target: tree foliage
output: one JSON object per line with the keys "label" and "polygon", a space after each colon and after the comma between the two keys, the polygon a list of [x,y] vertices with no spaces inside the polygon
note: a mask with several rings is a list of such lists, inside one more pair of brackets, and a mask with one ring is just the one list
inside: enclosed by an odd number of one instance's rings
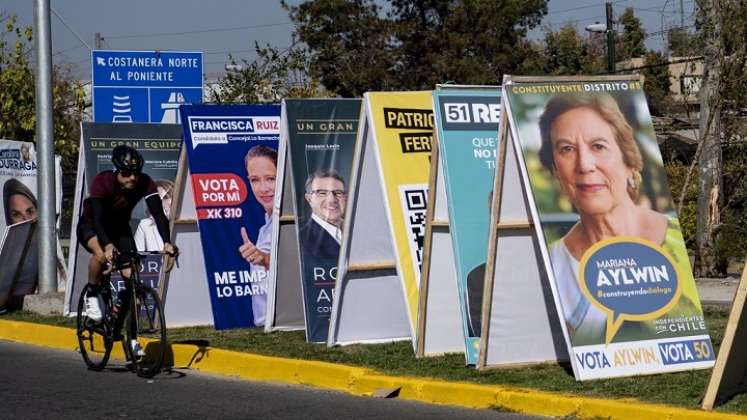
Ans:
{"label": "tree foliage", "polygon": [[259,59],[252,61],[242,60],[240,65],[231,57],[227,75],[219,81],[218,85],[210,88],[210,96],[212,101],[218,103],[277,103],[283,98],[317,97],[326,95],[317,80],[309,76],[308,59],[304,49],[293,46],[284,51],[280,51],[276,48],[268,46],[262,48],[255,42],[255,49]]}
{"label": "tree foliage", "polygon": [[[35,111],[35,79],[29,60],[32,50],[33,31],[31,27],[22,28],[16,25],[16,16],[0,13],[0,20],[5,24],[0,34],[0,98],[0,138],[4,138],[22,141],[35,141],[36,118]],[[81,84],[73,78],[69,70],[56,65],[53,72],[53,117],[55,152],[62,156],[63,170],[75,170],[77,162],[79,137],[79,127],[86,107],[85,94]]]}
{"label": "tree foliage", "polygon": [[691,34],[684,28],[673,28],[667,32],[667,49],[671,56],[678,56],[682,57],[700,55],[702,52],[702,39],[695,34]]}
{"label": "tree foliage", "polygon": [[669,70],[669,61],[661,52],[649,51],[644,57],[644,68],[640,71],[645,78],[644,88],[647,98],[650,110],[653,115],[662,116],[671,108],[671,97],[670,90],[671,84]]}
{"label": "tree foliage", "polygon": [[547,0],[391,0],[384,9],[375,0],[308,0],[295,7],[283,2],[296,26],[296,36],[309,47],[311,74],[316,77],[329,89],[343,96],[358,96],[369,90],[430,89],[436,84],[451,81],[467,84],[499,84],[503,74],[515,71],[523,65],[532,50],[525,38],[528,31],[538,25],[547,11]]}
{"label": "tree foliage", "polygon": [[550,27],[545,28],[544,47],[541,54],[544,58],[545,62],[542,70],[544,74],[557,75],[596,74],[604,70],[606,65],[603,46],[599,41],[579,34],[575,26],[570,23],[561,27],[558,31],[553,31]]}
{"label": "tree foliage", "polygon": [[617,19],[622,27],[622,33],[618,35],[617,61],[624,60],[631,58],[644,56],[647,52],[645,45],[646,32],[639,18],[635,16],[633,8],[626,8],[622,15]]}
{"label": "tree foliage", "polygon": [[[747,107],[747,74],[744,70],[747,66],[747,27],[743,24],[747,18],[747,4],[743,2],[721,2],[717,18],[721,29],[715,34],[720,40],[720,44],[723,52],[720,56],[720,82],[717,86],[717,105],[721,110],[721,119],[718,125],[722,158],[720,187],[722,196],[718,209],[721,221],[715,228],[716,238],[716,274],[722,274],[729,258],[743,260],[747,252],[747,235],[745,235],[745,220],[747,220],[747,124],[745,118]],[[698,1],[700,8],[707,7],[710,2]],[[701,18],[699,25],[706,26]],[[710,28],[705,28],[703,32],[707,34]]]}

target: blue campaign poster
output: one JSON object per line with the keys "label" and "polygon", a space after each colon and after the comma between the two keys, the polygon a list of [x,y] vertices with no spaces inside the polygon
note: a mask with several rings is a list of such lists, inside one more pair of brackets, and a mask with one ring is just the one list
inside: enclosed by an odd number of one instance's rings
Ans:
{"label": "blue campaign poster", "polygon": [[183,128],[200,234],[215,326],[218,330],[265,325],[267,284],[272,232],[271,219],[274,202],[280,120],[280,107],[276,105],[193,105],[181,107]]}
{"label": "blue campaign poster", "polygon": [[479,353],[479,346],[483,289],[488,240],[490,208],[495,168],[500,110],[500,88],[464,89],[451,89],[434,90],[434,101],[436,105],[436,129],[438,133],[441,162],[443,169],[447,194],[448,209],[458,281],[458,291],[466,342],[466,360],[468,364],[475,364]]}

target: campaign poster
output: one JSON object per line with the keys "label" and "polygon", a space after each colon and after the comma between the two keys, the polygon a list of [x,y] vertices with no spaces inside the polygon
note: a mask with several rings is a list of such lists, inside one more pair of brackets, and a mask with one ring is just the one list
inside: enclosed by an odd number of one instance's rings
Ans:
{"label": "campaign poster", "polygon": [[369,111],[373,118],[372,132],[376,147],[377,157],[382,174],[384,195],[386,200],[392,232],[398,256],[397,260],[398,272],[403,284],[411,327],[411,331],[415,331],[424,239],[430,160],[434,124],[432,94],[429,90],[417,92],[376,92],[368,93]]}
{"label": "campaign poster", "polygon": [[294,187],[301,274],[305,313],[307,342],[327,342],[332,305],[333,290],[337,276],[337,267],[347,199],[361,103],[360,99],[299,99],[284,101],[288,125],[289,139],[288,143]]}
{"label": "campaign poster", "polygon": [[[37,181],[38,169],[37,165],[35,145],[30,142],[24,142],[6,139],[0,139],[0,187],[2,191],[2,201],[3,215],[0,219],[0,237],[12,236],[17,239],[6,241],[3,246],[5,255],[15,255],[20,258],[23,268],[15,277],[14,289],[12,293],[18,296],[32,293],[36,284],[38,259],[38,243],[34,240],[29,241],[27,246],[23,246],[19,249],[13,249],[19,246],[18,233],[10,235],[10,226],[16,225],[35,220],[38,216]],[[55,157],[56,196],[55,213],[59,216],[61,209],[62,187],[61,170],[59,158]],[[59,284],[63,284],[66,276],[66,270],[60,247],[58,247],[56,270]],[[9,272],[11,265],[0,265],[3,269],[7,266]],[[32,234],[36,231],[34,222],[33,225]],[[17,309],[17,305],[11,305],[11,309]],[[28,285],[20,288],[19,283]],[[14,304],[23,302],[15,299]],[[20,227],[14,231],[21,231]]]}
{"label": "campaign poster", "polygon": [[[156,184],[167,218],[170,211],[174,185],[183,138],[181,126],[174,124],[128,124],[83,122],[82,126],[81,143],[83,163],[82,172],[77,175],[86,181],[77,183],[82,189],[76,192],[80,199],[76,201],[82,204],[73,217],[73,233],[81,211],[83,201],[88,195],[88,191],[94,178],[103,171],[110,171],[114,169],[111,161],[112,151],[118,145],[125,144],[135,148],[145,158],[142,172],[150,176]],[[152,217],[148,212],[143,199],[132,212],[130,226],[138,250],[147,251],[162,251],[163,244]],[[77,308],[77,302],[81,289],[87,282],[87,270],[90,253],[77,243],[76,249],[70,253],[72,284],[66,296],[66,307]],[[160,256],[149,256],[144,259],[140,275],[146,284],[157,289],[161,260]],[[126,285],[118,272],[114,272],[110,278],[115,292],[121,290]]]}
{"label": "campaign poster", "polygon": [[607,81],[598,79],[584,82],[565,82],[509,83],[504,86],[512,137],[523,158],[520,162],[535,222],[555,299],[568,342],[575,375],[578,380],[645,374],[711,367],[714,362],[714,352],[708,333],[650,115],[640,80]]}
{"label": "campaign poster", "polygon": [[38,241],[36,240],[37,220],[31,219],[7,226],[0,240],[0,267],[4,267],[0,272],[0,308],[15,310],[22,307],[23,296],[34,293],[37,285],[38,271]]}
{"label": "campaign poster", "polygon": [[[182,144],[182,138],[181,127],[176,124],[128,124],[106,123],[83,123],[83,144],[85,164],[86,184],[89,188],[94,177],[101,172],[113,169],[111,158],[114,147],[123,144],[129,145],[141,153],[144,159],[143,172],[147,174],[161,187],[161,179],[164,185],[173,190],[173,183],[176,177],[179,155]],[[135,233],[140,220],[147,218],[145,204],[142,200],[133,211],[131,223]]]}
{"label": "campaign poster", "polygon": [[476,364],[479,353],[483,293],[489,231],[489,226],[499,127],[501,95],[500,88],[486,89],[446,89],[434,91],[435,117],[447,196],[449,219],[457,276],[458,293],[466,342],[466,364]]}
{"label": "campaign poster", "polygon": [[274,105],[193,105],[181,107],[185,142],[204,258],[215,328],[219,330],[264,325],[267,300],[267,283],[272,237],[272,216],[276,187],[278,148],[280,125],[280,106]]}
{"label": "campaign poster", "polygon": [[37,218],[37,200],[36,196],[37,186],[37,168],[35,147],[34,143],[0,139],[0,184],[2,188],[3,210],[4,215],[0,220],[0,235],[4,232],[7,226]]}

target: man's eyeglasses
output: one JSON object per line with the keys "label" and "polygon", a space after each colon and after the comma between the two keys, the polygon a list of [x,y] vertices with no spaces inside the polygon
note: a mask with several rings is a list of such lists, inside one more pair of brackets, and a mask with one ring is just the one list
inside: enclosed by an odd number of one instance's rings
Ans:
{"label": "man's eyeglasses", "polygon": [[316,189],[318,190],[313,190],[309,193],[316,195],[321,198],[325,198],[331,194],[336,198],[340,198],[346,195],[345,191],[341,190]]}
{"label": "man's eyeglasses", "polygon": [[122,177],[127,178],[134,176],[136,177],[140,175],[140,172],[128,170],[119,170],[118,172]]}

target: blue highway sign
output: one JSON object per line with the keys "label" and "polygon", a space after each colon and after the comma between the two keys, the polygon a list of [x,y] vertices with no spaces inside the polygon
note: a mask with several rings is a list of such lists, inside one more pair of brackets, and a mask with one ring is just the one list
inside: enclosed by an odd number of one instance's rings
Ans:
{"label": "blue highway sign", "polygon": [[92,57],[93,120],[97,122],[137,122],[180,123],[179,105],[185,103],[201,103],[203,92],[203,57],[201,52],[129,51],[103,50],[93,50]]}

